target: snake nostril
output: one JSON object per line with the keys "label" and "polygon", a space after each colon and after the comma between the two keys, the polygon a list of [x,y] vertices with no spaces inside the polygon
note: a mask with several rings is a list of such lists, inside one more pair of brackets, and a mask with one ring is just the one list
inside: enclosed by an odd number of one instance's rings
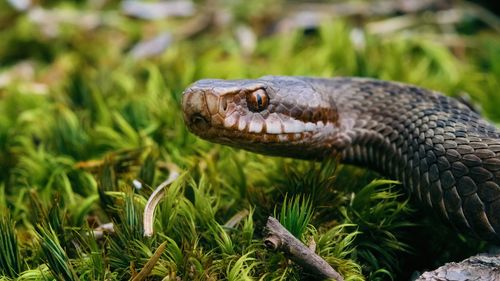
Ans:
{"label": "snake nostril", "polygon": [[194,113],[191,117],[191,123],[195,126],[199,127],[203,127],[207,126],[209,122],[208,121],[205,117],[198,113]]}
{"label": "snake nostril", "polygon": [[227,110],[227,105],[228,107],[227,102],[228,101],[224,98],[222,98],[221,103],[221,107],[222,111],[226,112],[225,111]]}

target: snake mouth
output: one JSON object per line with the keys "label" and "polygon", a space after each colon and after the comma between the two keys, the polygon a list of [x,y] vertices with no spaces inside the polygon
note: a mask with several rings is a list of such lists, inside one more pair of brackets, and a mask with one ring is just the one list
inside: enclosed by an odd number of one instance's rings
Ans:
{"label": "snake mouth", "polygon": [[276,113],[268,114],[267,119],[261,116],[257,117],[258,122],[254,123],[256,116],[248,115],[238,116],[237,111],[225,118],[212,118],[208,119],[204,116],[200,114],[193,114],[188,125],[188,129],[193,133],[204,139],[219,143],[247,149],[257,145],[262,145],[281,146],[286,147],[295,144],[309,143],[321,133],[323,134],[334,131],[336,125],[332,122],[323,123],[323,121],[314,122],[303,122],[292,118],[288,116],[280,116]]}
{"label": "snake mouth", "polygon": [[196,134],[207,139],[213,140],[213,141],[225,144],[242,143],[253,143],[251,144],[260,143],[267,144],[292,143],[303,142],[314,134],[314,132],[285,133],[276,134],[262,133],[253,133],[246,131],[240,131],[232,129],[224,128],[211,128],[208,130],[203,131],[199,131],[193,132]]}
{"label": "snake mouth", "polygon": [[250,133],[246,131],[242,131],[220,127],[211,126],[207,129],[203,130],[199,130],[197,126],[188,126],[189,130],[193,133],[202,138],[212,142],[250,151],[273,156],[287,156],[294,155],[294,157],[301,159],[320,159],[330,152],[321,147],[316,147],[316,132],[286,133],[277,134],[259,133]]}
{"label": "snake mouth", "polygon": [[195,111],[184,116],[188,129],[193,133],[205,139],[224,144],[234,145],[237,143],[262,143],[266,144],[281,143],[302,142],[317,132],[317,131],[329,126],[321,121],[315,123],[299,121],[287,116],[280,116],[276,113],[264,115],[266,118],[259,114],[248,114],[241,116],[236,110],[224,118],[218,115],[211,116],[205,111]]}

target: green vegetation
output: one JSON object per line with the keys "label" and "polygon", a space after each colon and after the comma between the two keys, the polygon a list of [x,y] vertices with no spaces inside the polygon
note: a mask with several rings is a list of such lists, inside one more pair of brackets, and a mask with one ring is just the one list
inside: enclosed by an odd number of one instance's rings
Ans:
{"label": "green vegetation", "polygon": [[[409,82],[457,96],[468,92],[474,104],[481,104],[483,115],[500,122],[500,36],[472,21],[459,22],[452,42],[434,25],[381,35],[365,33],[362,42],[352,39],[357,32],[347,17],[327,20],[314,32],[294,31],[266,35],[265,27],[287,3],[286,1],[236,1],[229,7],[235,16],[229,25],[212,25],[188,36],[179,36],[159,55],[146,59],[134,59],[129,52],[136,43],[166,30],[179,31],[190,19],[146,21],[123,16],[116,1],[47,1],[46,9],[69,11],[79,16],[98,17],[97,26],[85,25],[83,18],[72,22],[62,20],[53,24],[37,21],[28,12],[16,12],[4,1],[0,6],[0,280],[125,280],[133,278],[154,258],[157,248],[159,257],[146,280],[301,280],[311,276],[281,254],[266,250],[262,242],[262,232],[267,216],[275,214],[302,242],[316,244],[316,251],[348,280],[384,280],[406,278],[416,270],[432,269],[447,261],[459,259],[484,249],[485,243],[460,235],[410,202],[398,184],[361,169],[339,165],[332,161],[318,163],[267,157],[208,143],[188,133],[183,123],[180,102],[183,89],[198,79],[210,77],[225,78],[257,77],[268,74],[322,76],[356,75]],[[174,166],[183,173],[168,189],[155,215],[155,235],[150,238],[143,237],[142,211],[152,190],[169,176]],[[255,49],[249,50],[236,39],[235,27],[244,24],[252,27],[258,34]],[[114,232],[99,237],[91,230],[107,222],[114,222]]]}

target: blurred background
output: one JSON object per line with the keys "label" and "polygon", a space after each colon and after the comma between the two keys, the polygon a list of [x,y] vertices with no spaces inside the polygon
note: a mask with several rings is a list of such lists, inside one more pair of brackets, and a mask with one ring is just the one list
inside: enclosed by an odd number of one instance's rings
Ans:
{"label": "blurred background", "polygon": [[[251,77],[262,74],[297,74],[326,76],[341,75],[356,75],[414,81],[436,79],[430,72],[441,71],[457,84],[461,70],[451,66],[450,60],[466,61],[472,55],[479,56],[472,64],[487,71],[493,61],[489,55],[498,56],[497,42],[500,25],[497,15],[499,11],[494,1],[427,0],[359,1],[287,1],[283,0],[229,1],[220,0],[198,1],[114,1],[110,0],[62,1],[6,0],[1,3],[0,20],[0,48],[1,66],[0,86],[3,90],[21,80],[23,87],[42,94],[67,81],[63,76],[70,75],[84,63],[100,69],[113,65],[156,63],[162,68],[176,68],[171,64],[194,64],[190,74],[181,78],[191,80],[204,76],[233,77]],[[401,71],[397,64],[409,63],[423,70],[412,73]],[[415,61],[414,55],[428,51],[429,65]],[[168,84],[176,89],[186,85],[179,81]],[[294,63],[301,63],[284,69],[282,62]],[[381,52],[394,48],[392,57]],[[406,53],[401,49],[413,49],[413,52]],[[324,48],[314,48],[322,43]],[[211,60],[207,64],[201,60]]]}
{"label": "blurred background", "polygon": [[[252,78],[264,75],[361,76],[406,82],[437,90],[468,102],[493,122],[500,122],[500,9],[497,1],[425,0],[331,1],[254,0],[158,1],[78,0],[71,1],[5,0],[0,2],[0,241],[6,250],[0,256],[0,280],[51,278],[61,280],[123,280],[134,276],[149,259],[154,249],[166,239],[171,243],[148,280],[203,280],[259,278],[266,280],[306,280],[308,275],[279,256],[265,253],[259,241],[265,218],[294,195],[300,196],[318,187],[323,196],[308,195],[311,206],[318,206],[311,215],[305,237],[314,236],[322,253],[349,280],[404,280],[449,261],[457,261],[487,248],[487,243],[460,235],[414,205],[407,205],[406,197],[391,189],[363,189],[365,185],[378,176],[348,167],[337,168],[335,183],[322,176],[329,169],[294,160],[270,158],[211,144],[196,138],[185,130],[180,109],[181,92],[191,83],[202,78]],[[166,178],[174,166],[187,173],[177,197],[182,203],[166,202],[156,223],[159,236],[151,240],[143,239],[140,225],[142,208],[153,188]],[[115,222],[116,236],[98,245],[83,237],[81,232],[96,228],[107,222]],[[241,223],[228,227],[225,223],[238,214]],[[353,204],[358,197],[374,193],[362,204]],[[304,203],[297,199],[288,205]],[[324,241],[336,241],[335,246]]]}
{"label": "blurred background", "polygon": [[[0,89],[13,88],[40,94],[56,92],[73,81],[67,78],[88,66],[89,70],[108,72],[113,67],[130,67],[136,71],[148,63],[156,64],[166,78],[169,88],[179,92],[187,83],[202,77],[253,77],[266,74],[316,75],[320,76],[349,75],[367,76],[412,82],[456,94],[459,90],[470,90],[460,85],[461,75],[472,67],[480,71],[498,74],[496,63],[498,57],[499,9],[495,1],[427,0],[343,1],[228,0],[190,1],[115,1],[109,0],[61,1],[7,0],[0,3]],[[439,83],[444,76],[452,83],[452,89]],[[402,64],[414,66],[413,72],[404,71]],[[424,61],[417,58],[421,54],[426,55]],[[455,62],[469,67],[456,67]],[[139,80],[136,75],[129,80]]]}

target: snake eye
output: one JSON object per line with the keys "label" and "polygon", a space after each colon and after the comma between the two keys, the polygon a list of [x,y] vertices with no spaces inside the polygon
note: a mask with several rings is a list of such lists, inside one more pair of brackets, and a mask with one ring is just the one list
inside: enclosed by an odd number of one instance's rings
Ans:
{"label": "snake eye", "polygon": [[266,93],[263,89],[258,89],[258,90],[248,93],[246,97],[248,107],[251,111],[255,112],[259,112],[267,108],[267,107],[269,103],[269,99]]}

